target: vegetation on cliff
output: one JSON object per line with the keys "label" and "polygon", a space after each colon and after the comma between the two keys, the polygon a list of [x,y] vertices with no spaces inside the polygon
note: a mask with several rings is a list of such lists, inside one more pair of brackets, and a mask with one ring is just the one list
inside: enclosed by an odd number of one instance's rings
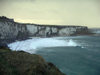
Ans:
{"label": "vegetation on cliff", "polygon": [[56,66],[51,63],[47,63],[40,55],[32,54],[26,53],[28,52],[20,51],[11,51],[10,49],[3,47],[1,47],[0,50],[0,75],[66,75],[61,72],[60,71]]}

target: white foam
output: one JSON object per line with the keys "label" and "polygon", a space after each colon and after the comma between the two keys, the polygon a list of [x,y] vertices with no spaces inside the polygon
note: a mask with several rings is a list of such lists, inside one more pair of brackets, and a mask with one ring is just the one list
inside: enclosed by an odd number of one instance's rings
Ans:
{"label": "white foam", "polygon": [[38,48],[49,47],[60,47],[69,46],[73,46],[73,47],[77,46],[77,43],[74,43],[76,42],[71,39],[69,40],[64,40],[53,38],[32,38],[34,39],[30,39],[23,41],[19,41],[12,43],[8,45],[10,48],[10,49],[15,50],[23,50],[27,52],[34,53],[36,52]]}

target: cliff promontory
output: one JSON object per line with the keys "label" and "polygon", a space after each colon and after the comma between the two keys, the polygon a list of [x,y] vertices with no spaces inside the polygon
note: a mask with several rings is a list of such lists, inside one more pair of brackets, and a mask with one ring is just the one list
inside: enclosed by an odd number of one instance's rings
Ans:
{"label": "cliff promontory", "polygon": [[0,75],[66,75],[62,73],[56,66],[51,63],[46,62],[40,55],[32,54],[27,53],[23,51],[12,51],[9,49],[4,47],[0,47]]}

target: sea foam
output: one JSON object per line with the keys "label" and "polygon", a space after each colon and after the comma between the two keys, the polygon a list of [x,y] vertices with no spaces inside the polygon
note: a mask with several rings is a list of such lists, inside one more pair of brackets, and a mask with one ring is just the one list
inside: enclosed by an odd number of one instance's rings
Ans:
{"label": "sea foam", "polygon": [[30,53],[35,53],[39,48],[50,47],[61,47],[72,46],[73,47],[78,46],[76,42],[71,39],[67,40],[58,39],[54,38],[32,38],[34,39],[30,39],[23,41],[19,41],[9,44],[8,45],[9,48],[13,50],[23,50]]}

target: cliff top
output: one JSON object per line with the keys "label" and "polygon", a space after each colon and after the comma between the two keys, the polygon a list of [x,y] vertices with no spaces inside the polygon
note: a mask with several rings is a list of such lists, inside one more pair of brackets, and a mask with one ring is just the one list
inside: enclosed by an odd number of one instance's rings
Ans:
{"label": "cliff top", "polygon": [[[75,25],[55,25],[45,24],[41,24],[29,23],[23,23],[15,22],[16,23],[17,23],[25,25],[31,25],[42,26],[55,27],[86,27],[88,26]],[[14,22],[14,21],[14,19],[11,19],[4,16],[0,16],[0,21],[7,21]]]}
{"label": "cliff top", "polygon": [[32,54],[26,53],[28,52],[20,51],[11,51],[10,49],[3,47],[1,47],[0,50],[0,74],[3,75],[66,75],[62,73],[56,66],[51,63],[46,62],[40,55]]}
{"label": "cliff top", "polygon": [[4,16],[0,16],[0,20],[5,21],[10,21],[14,22],[14,19],[11,19]]}

